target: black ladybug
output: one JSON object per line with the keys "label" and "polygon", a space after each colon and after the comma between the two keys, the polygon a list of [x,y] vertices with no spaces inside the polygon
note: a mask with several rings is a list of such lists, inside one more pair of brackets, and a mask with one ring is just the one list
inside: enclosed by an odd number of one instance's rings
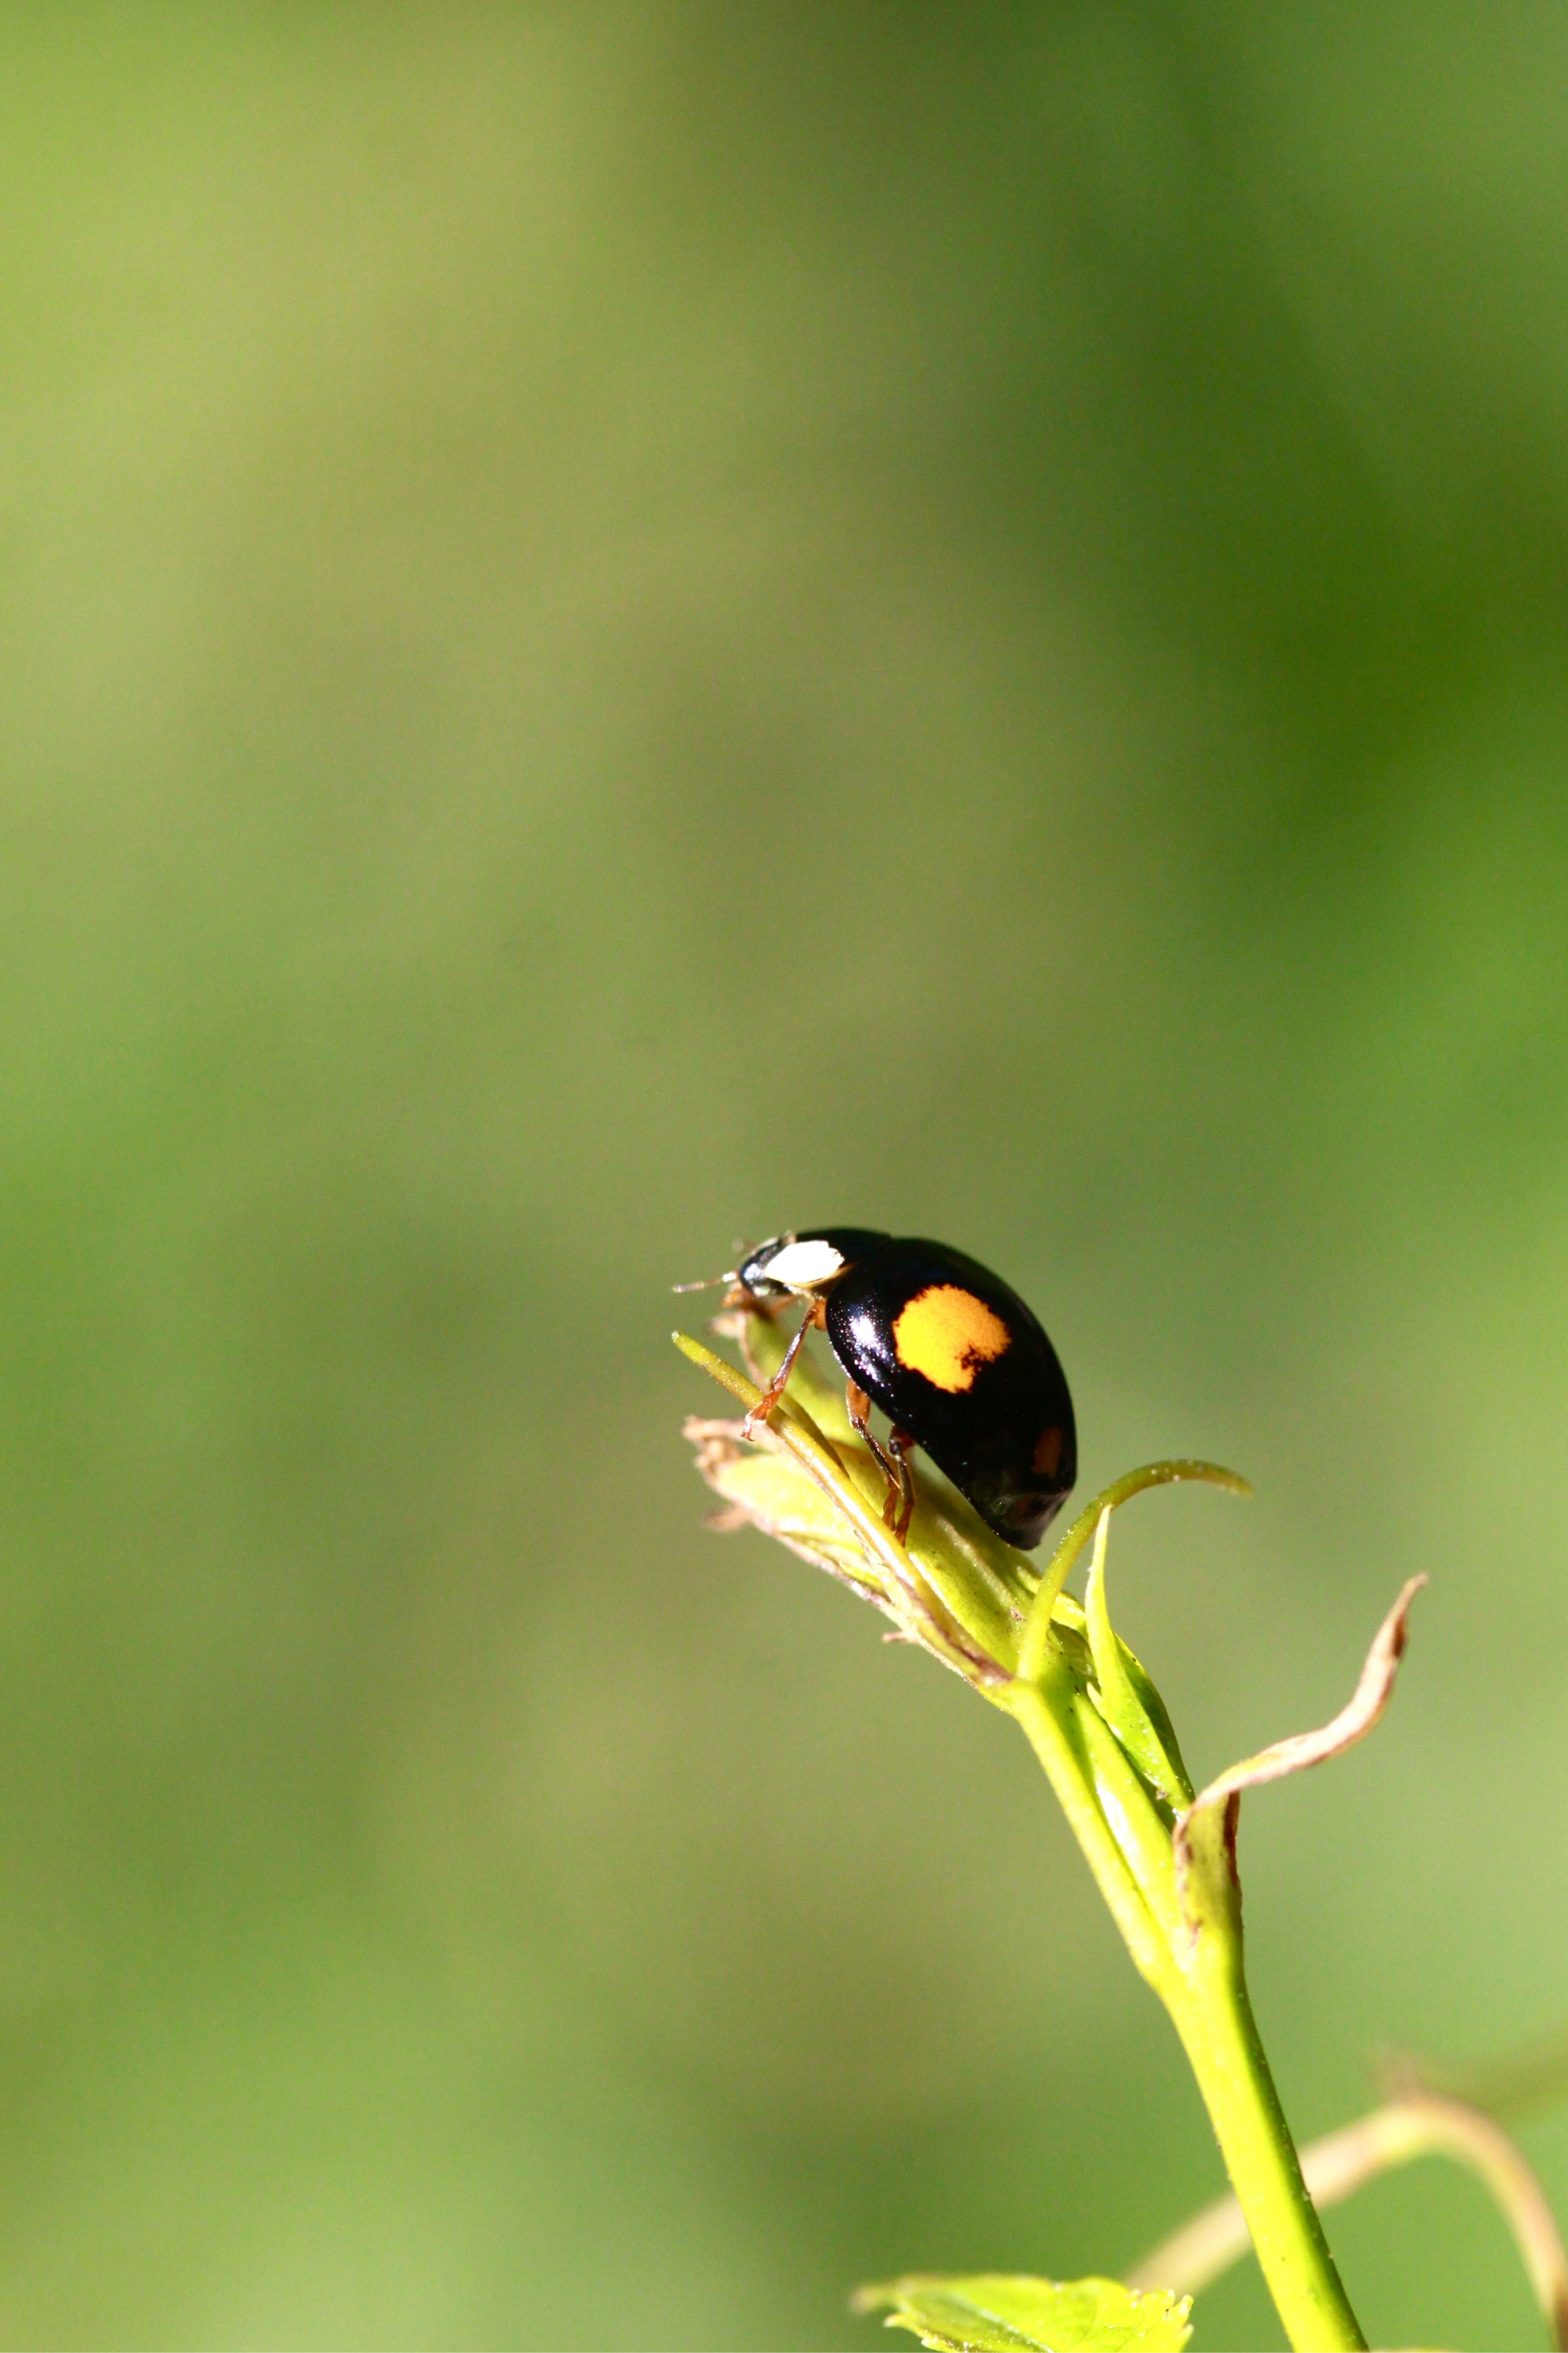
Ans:
{"label": "black ladybug", "polygon": [[[913,1492],[905,1455],[919,1444],[1000,1536],[1024,1549],[1035,1548],[1076,1479],[1076,1430],[1069,1390],[1051,1342],[1032,1312],[1010,1287],[971,1258],[941,1243],[837,1227],[779,1236],[754,1250],[731,1278],[731,1303],[757,1308],[794,1296],[806,1305],[806,1316],[751,1419],[765,1420],[781,1398],[806,1328],[821,1328],[847,1377],[850,1420],[880,1462],[889,1482],[884,1517],[902,1538],[912,1509]],[[871,1402],[885,1411],[893,1427],[885,1449],[872,1435],[867,1419]]]}

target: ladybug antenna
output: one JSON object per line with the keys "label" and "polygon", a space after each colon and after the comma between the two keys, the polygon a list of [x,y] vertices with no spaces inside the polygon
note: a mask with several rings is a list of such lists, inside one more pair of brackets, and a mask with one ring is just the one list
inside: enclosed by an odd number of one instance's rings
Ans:
{"label": "ladybug antenna", "polygon": [[735,1272],[731,1271],[714,1277],[676,1284],[671,1287],[674,1293],[689,1293],[732,1282],[736,1280]]}

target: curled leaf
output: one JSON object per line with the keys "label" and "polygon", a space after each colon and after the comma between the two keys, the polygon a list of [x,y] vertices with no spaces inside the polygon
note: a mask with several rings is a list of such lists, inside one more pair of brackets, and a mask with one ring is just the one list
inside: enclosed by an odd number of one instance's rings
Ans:
{"label": "curled leaf", "polygon": [[1387,1704],[1405,1644],[1408,1615],[1415,1595],[1428,1581],[1424,1574],[1409,1578],[1374,1636],[1354,1693],[1345,1707],[1324,1726],[1286,1738],[1226,1770],[1198,1794],[1177,1818],[1173,1835],[1178,1886],[1185,1892],[1191,1870],[1193,1832],[1201,1817],[1215,1809],[1233,1807],[1246,1789],[1293,1775],[1342,1753],[1373,1730]]}
{"label": "curled leaf", "polygon": [[1192,2300],[1163,2290],[1132,2291],[1110,2279],[1092,2277],[1062,2283],[1026,2275],[985,2274],[948,2276],[918,2274],[859,2290],[852,2304],[861,2313],[889,2306],[886,2325],[905,2327],[940,2353],[1181,2353],[1192,2334],[1187,2318]]}
{"label": "curled leaf", "polygon": [[1139,1493],[1163,1484],[1194,1481],[1217,1485],[1244,1497],[1253,1493],[1249,1481],[1222,1466],[1194,1458],[1160,1461],[1125,1474],[1090,1500],[1058,1542],[1035,1592],[1020,1651],[1018,1675],[1027,1683],[1037,1679],[1048,1642],[1056,1604],[1069,1572],[1104,1515]]}

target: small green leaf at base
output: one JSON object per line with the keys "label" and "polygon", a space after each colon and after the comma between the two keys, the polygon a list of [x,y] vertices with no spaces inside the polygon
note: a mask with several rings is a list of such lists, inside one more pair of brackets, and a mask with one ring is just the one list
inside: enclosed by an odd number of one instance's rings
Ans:
{"label": "small green leaf at base", "polygon": [[1187,2319],[1192,2299],[1166,2291],[1134,2292],[1105,2277],[1060,2282],[1025,2275],[980,2274],[957,2276],[915,2275],[859,2290],[853,2300],[856,2311],[868,2312],[889,2306],[886,2325],[907,2327],[938,2353],[1182,2353],[1192,2333]]}

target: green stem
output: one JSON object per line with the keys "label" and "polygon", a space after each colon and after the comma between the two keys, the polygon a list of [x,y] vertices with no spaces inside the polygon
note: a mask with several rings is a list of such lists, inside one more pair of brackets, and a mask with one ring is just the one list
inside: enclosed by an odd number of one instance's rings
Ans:
{"label": "green stem", "polygon": [[1321,2353],[1363,2348],[1366,2343],[1346,2295],[1309,2190],[1253,2018],[1237,1945],[1229,1951],[1198,1956],[1171,2011],[1208,2111],[1262,2271],[1292,2348]]}
{"label": "green stem", "polygon": [[1190,2060],[1264,2274],[1291,2346],[1300,2353],[1341,2353],[1365,2346],[1314,2209],[1253,2019],[1244,1975],[1239,1910],[1221,1809],[1207,1812],[1194,1825],[1188,1917],[1176,1894],[1169,1821],[1108,1731],[1080,1700],[1066,1662],[1053,1645],[1042,1645],[1034,1681],[1013,1683],[1004,1700],[1036,1749],[1139,1970],[1165,2003]]}
{"label": "green stem", "polygon": [[1059,1657],[1047,1656],[1036,1684],[1015,1683],[1006,1700],[1043,1766],[1137,1968],[1169,2001],[1171,1968],[1167,1944],[1156,1925],[1126,1858],[1111,1832],[1095,1793],[1092,1772],[1073,1708],[1072,1681]]}
{"label": "green stem", "polygon": [[[777,1411],[772,1435],[815,1486],[834,1500],[867,1557],[868,1586],[902,1628],[1016,1718],[1038,1756],[1136,1966],[1167,2006],[1192,2063],[1264,2273],[1292,2347],[1320,2353],[1365,2348],[1308,2192],[1253,2020],[1243,1974],[1240,1911],[1226,1825],[1234,1819],[1222,1782],[1194,1803],[1162,1703],[1111,1628],[1104,1599],[1105,1523],[1117,1505],[1152,1486],[1194,1478],[1248,1493],[1237,1474],[1198,1460],[1168,1461],[1131,1472],[1094,1499],[1062,1537],[1034,1592],[1016,1651],[1012,1624],[987,1580],[976,1586],[968,1554],[925,1553],[942,1590],[894,1535],[804,1409]],[[762,1390],[700,1344],[678,1333],[675,1343],[754,1413]],[[1100,1535],[1086,1616],[1062,1601],[1062,1579],[1095,1531]],[[1395,1658],[1410,1588],[1379,1637]],[[1173,1837],[1181,1831],[1181,1873]]]}
{"label": "green stem", "polygon": [[[1568,2259],[1549,2203],[1522,2155],[1494,2118],[1461,2100],[1412,2089],[1301,2151],[1301,2168],[1319,2207],[1342,2200],[1389,2168],[1430,2155],[1444,2155],[1468,2168],[1488,2188],[1509,2225],[1557,2348],[1568,2347]],[[1219,2199],[1152,2252],[1129,2276],[1127,2284],[1195,2294],[1246,2253],[1250,2233],[1234,2196]]]}

